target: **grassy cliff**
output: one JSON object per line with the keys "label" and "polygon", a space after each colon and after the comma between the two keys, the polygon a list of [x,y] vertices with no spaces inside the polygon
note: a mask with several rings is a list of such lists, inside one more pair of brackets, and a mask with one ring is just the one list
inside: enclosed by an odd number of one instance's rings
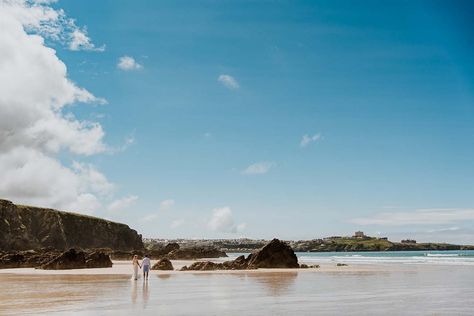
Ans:
{"label": "grassy cliff", "polygon": [[470,250],[474,249],[474,246],[470,246],[456,245],[444,243],[399,243],[373,237],[360,238],[346,237],[338,237],[336,238],[329,238],[305,241],[294,242],[292,246],[296,251],[309,252],[331,252],[354,251],[405,251],[428,250]]}
{"label": "grassy cliff", "polygon": [[73,247],[84,248],[110,248],[114,250],[126,250],[143,249],[142,237],[127,225],[89,216],[50,209],[18,205],[6,200],[0,200],[0,250],[17,250],[36,249],[48,247],[61,250]]}

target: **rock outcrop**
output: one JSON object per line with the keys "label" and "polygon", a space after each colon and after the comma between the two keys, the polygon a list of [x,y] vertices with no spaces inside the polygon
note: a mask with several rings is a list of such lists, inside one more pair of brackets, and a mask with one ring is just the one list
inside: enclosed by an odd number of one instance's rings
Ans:
{"label": "rock outcrop", "polygon": [[112,267],[113,264],[110,258],[110,256],[102,252],[96,251],[86,255],[85,262],[86,269],[87,268],[103,268]]}
{"label": "rock outcrop", "polygon": [[112,263],[109,256],[101,252],[95,252],[88,254],[82,251],[77,251],[74,249],[70,249],[49,261],[43,264],[39,267],[40,269],[51,270],[77,269],[92,268],[102,268],[111,267]]}
{"label": "rock outcrop", "polygon": [[153,265],[151,269],[154,270],[174,270],[174,268],[170,260],[166,258],[162,258],[164,259],[160,259],[158,262]]}
{"label": "rock outcrop", "polygon": [[17,268],[28,268],[37,267],[51,260],[60,254],[60,252],[54,251],[38,251],[31,250],[27,251],[16,251],[8,253],[3,253],[0,257],[0,269]]}
{"label": "rock outcrop", "polygon": [[250,255],[247,259],[249,268],[299,268],[298,259],[291,247],[287,244],[277,239],[273,239],[273,240],[260,249],[256,252]]}
{"label": "rock outcrop", "polygon": [[210,261],[200,262],[196,262],[189,266],[184,266],[180,271],[195,271],[218,270],[239,270],[265,268],[299,268],[298,260],[295,254],[289,245],[277,239],[273,239],[273,240],[257,251],[251,254],[246,259],[244,256],[240,256],[234,260],[221,263],[215,263]]}
{"label": "rock outcrop", "polygon": [[0,200],[0,250],[6,251],[36,249],[47,247],[59,250],[65,250],[71,248],[91,249],[96,248],[110,248],[114,250],[122,250],[126,251],[143,249],[142,236],[124,224],[117,223],[94,217],[44,208],[16,205],[6,200]]}
{"label": "rock outcrop", "polygon": [[227,257],[226,253],[214,247],[200,247],[196,246],[198,247],[180,248],[173,250],[166,255],[167,258],[173,260],[188,260],[204,258],[212,258]]}

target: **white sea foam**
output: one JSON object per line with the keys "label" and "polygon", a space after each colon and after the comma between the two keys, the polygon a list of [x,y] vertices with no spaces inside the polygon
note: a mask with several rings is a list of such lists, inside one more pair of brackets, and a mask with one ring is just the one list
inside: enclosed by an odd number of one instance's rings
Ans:
{"label": "white sea foam", "polygon": [[474,256],[470,255],[456,254],[447,254],[431,253],[408,256],[404,255],[397,256],[396,254],[385,255],[384,253],[369,253],[365,255],[330,255],[298,254],[299,261],[302,263],[312,264],[335,263],[369,264],[419,264],[444,265],[459,265],[474,266]]}
{"label": "white sea foam", "polygon": [[429,253],[425,254],[426,256],[431,257],[457,257],[461,255],[457,254],[436,254]]}

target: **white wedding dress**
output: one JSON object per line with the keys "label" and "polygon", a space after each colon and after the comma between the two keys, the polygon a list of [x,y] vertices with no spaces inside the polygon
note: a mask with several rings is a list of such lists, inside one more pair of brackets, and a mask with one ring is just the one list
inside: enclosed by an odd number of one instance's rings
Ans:
{"label": "white wedding dress", "polygon": [[140,279],[139,267],[138,262],[134,262],[133,265],[133,274],[131,280],[136,280]]}

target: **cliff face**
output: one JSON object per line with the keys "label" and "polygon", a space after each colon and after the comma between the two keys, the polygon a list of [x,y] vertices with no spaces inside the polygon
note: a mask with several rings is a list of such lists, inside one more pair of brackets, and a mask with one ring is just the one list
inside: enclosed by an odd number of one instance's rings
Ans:
{"label": "cliff face", "polygon": [[84,215],[59,211],[52,209],[16,205],[6,200],[0,200],[0,250],[23,250],[50,247],[61,250],[75,247],[82,248],[110,248],[114,250],[126,250],[143,249],[142,236],[124,224],[112,222],[106,220]]}

